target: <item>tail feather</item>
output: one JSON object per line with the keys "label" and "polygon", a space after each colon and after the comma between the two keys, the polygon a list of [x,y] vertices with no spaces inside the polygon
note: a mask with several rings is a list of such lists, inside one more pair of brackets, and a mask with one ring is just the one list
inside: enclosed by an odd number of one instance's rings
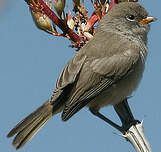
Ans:
{"label": "tail feather", "polygon": [[44,105],[43,105],[37,109],[24,119],[20,122],[9,132],[7,136],[8,138],[14,136],[14,135],[22,130],[28,125],[34,121],[35,121],[36,118],[37,120],[37,116],[38,118],[41,114],[42,113],[45,111]]}
{"label": "tail feather", "polygon": [[19,123],[11,130],[7,136],[7,137],[11,137],[17,134],[13,141],[13,144],[16,148],[17,149],[21,148],[27,142],[36,134],[39,130],[53,115],[53,107],[48,101],[40,107],[23,120]]}
{"label": "tail feather", "polygon": [[35,126],[28,128],[30,129],[26,128],[19,133],[18,133],[13,142],[14,143],[12,143],[15,148],[16,146],[16,149],[20,149],[21,148],[35,135],[45,124],[51,117],[51,115],[47,115],[49,116],[43,118],[40,122],[35,124]]}

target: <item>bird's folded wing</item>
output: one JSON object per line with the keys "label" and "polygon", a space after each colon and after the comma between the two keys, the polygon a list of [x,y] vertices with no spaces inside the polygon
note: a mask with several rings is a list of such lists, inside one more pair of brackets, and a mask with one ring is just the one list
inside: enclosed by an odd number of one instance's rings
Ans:
{"label": "bird's folded wing", "polygon": [[106,57],[99,59],[94,60],[91,65],[90,65],[94,73],[95,72],[101,74],[99,75],[104,75],[106,77],[116,79],[116,80],[121,78],[125,76],[129,73],[130,70],[133,70],[133,67],[137,62],[139,58],[140,57],[139,52],[137,52],[133,50],[127,50],[121,53],[117,54],[116,54],[111,57]]}
{"label": "bird's folded wing", "polygon": [[73,83],[78,75],[85,61],[86,57],[85,55],[78,52],[77,52],[72,59],[72,61],[71,59],[67,65],[66,65],[57,81],[56,86],[57,89],[59,89],[63,88],[69,84]]}
{"label": "bird's folded wing", "polygon": [[[89,63],[91,65],[87,66],[91,69],[87,70],[84,70],[85,66],[82,67],[81,73],[78,82],[81,81],[80,84],[73,93],[72,95],[67,102],[62,115],[62,120],[66,121],[67,120],[74,114],[90,102],[92,98],[93,98],[99,94],[104,90],[109,88],[110,86],[129,74],[133,69],[133,67],[137,62],[139,58],[139,54],[132,53],[132,51],[131,50],[127,50],[121,54],[117,54],[112,56],[113,57],[108,57],[98,58]],[[81,80],[81,75],[83,75],[84,80]]]}
{"label": "bird's folded wing", "polygon": [[67,97],[70,92],[71,92],[73,83],[75,82],[85,61],[86,57],[85,55],[78,52],[73,56],[73,57],[68,63],[63,70],[58,79],[56,85],[56,87],[52,95],[50,100],[51,104],[56,104],[58,103],[59,105],[59,102],[54,102],[59,98],[64,99],[62,100],[67,100],[68,97]]}

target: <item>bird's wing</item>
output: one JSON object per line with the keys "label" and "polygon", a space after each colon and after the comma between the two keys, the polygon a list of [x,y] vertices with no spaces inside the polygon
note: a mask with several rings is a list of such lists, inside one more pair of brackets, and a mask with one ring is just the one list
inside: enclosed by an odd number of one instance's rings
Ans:
{"label": "bird's wing", "polygon": [[56,87],[52,95],[50,100],[51,104],[59,104],[59,102],[54,102],[57,101],[58,101],[59,98],[62,102],[63,102],[67,100],[70,93],[72,89],[73,85],[73,84],[76,80],[85,61],[86,57],[85,55],[78,52],[73,56],[73,57],[68,63],[63,70],[58,79],[56,85]]}
{"label": "bird's wing", "polygon": [[133,67],[137,62],[140,57],[139,51],[133,50],[128,49],[128,50],[121,52],[123,53],[115,54],[111,57],[106,57],[99,59],[95,59],[90,66],[94,72],[101,74],[99,75],[104,75],[105,77],[112,78],[115,80],[120,79],[123,77],[125,77],[129,72],[129,71],[133,70]]}
{"label": "bird's wing", "polygon": [[[93,98],[99,94],[104,90],[108,88],[113,84],[117,82],[124,77],[126,77],[133,69],[133,67],[137,62],[139,58],[139,54],[133,52],[133,50],[127,50],[122,53],[123,54],[118,54],[114,55],[111,57],[107,57],[99,58],[95,59],[87,65],[85,64],[82,69],[77,83],[78,85],[72,95],[67,102],[62,115],[62,120],[66,121],[67,120],[74,114],[90,102],[92,98]],[[88,68],[88,71],[83,69]]]}
{"label": "bird's wing", "polygon": [[57,81],[56,86],[57,89],[59,89],[63,88],[69,84],[73,83],[74,82],[82,67],[86,58],[86,56],[85,55],[78,52],[77,52],[72,59],[72,61],[71,59],[67,65],[66,65]]}

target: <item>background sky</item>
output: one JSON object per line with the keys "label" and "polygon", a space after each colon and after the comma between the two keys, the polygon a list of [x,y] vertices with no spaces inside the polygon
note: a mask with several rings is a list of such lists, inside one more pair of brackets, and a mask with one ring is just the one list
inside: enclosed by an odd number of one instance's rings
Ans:
{"label": "background sky", "polygon": [[[12,139],[7,139],[6,136],[10,129],[49,98],[53,90],[56,80],[62,69],[75,52],[74,49],[67,47],[71,43],[67,40],[51,36],[37,29],[34,25],[26,3],[22,0],[16,0],[6,4],[4,11],[0,15],[0,121],[0,151],[7,152],[13,152],[17,151],[11,145]],[[131,145],[125,139],[120,136],[118,136],[119,132],[101,120],[92,115],[86,107],[66,122],[62,122],[60,113],[52,118],[30,142],[26,144],[24,148],[18,151],[25,152],[61,152],[65,151],[70,152],[91,152],[89,151],[98,152],[119,152],[117,151],[131,152],[135,151]],[[160,47],[161,39],[161,14],[160,9],[161,3],[160,1],[144,0],[140,3],[147,9],[150,15],[158,18],[157,22],[152,23],[151,30],[149,34],[149,40],[148,44],[149,52],[143,79],[137,91],[133,93],[133,97],[129,100],[131,108],[136,119],[144,120],[145,133],[151,145],[154,152],[160,150],[161,106],[161,87],[160,83],[161,69],[161,51]],[[112,107],[106,107],[101,110],[106,116],[119,123],[119,120]]]}

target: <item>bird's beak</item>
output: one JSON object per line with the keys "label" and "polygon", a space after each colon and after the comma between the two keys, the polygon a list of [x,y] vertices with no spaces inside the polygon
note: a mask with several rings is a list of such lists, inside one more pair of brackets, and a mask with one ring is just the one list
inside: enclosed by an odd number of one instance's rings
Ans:
{"label": "bird's beak", "polygon": [[140,20],[139,23],[149,24],[148,23],[158,20],[156,19],[158,18],[152,17],[147,17],[147,18]]}

